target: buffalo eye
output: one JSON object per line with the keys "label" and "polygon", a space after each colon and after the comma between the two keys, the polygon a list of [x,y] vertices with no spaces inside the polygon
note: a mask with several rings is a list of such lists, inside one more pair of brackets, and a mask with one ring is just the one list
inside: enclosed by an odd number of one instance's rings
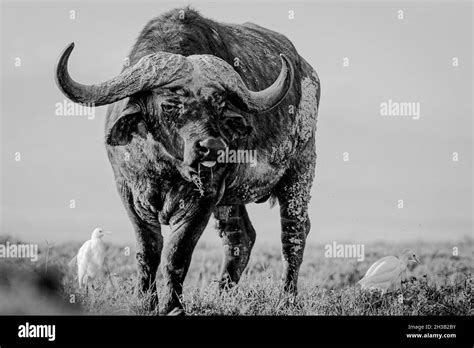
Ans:
{"label": "buffalo eye", "polygon": [[174,104],[165,103],[161,104],[162,111],[168,114],[175,112],[177,109],[177,105],[175,104]]}

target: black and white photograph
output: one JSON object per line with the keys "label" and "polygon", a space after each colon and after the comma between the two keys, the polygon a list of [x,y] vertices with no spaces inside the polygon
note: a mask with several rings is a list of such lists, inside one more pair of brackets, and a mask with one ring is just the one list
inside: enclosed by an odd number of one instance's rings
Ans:
{"label": "black and white photograph", "polygon": [[36,0],[1,0],[0,195],[0,347],[48,345],[143,345],[302,344],[472,346],[474,218],[473,197],[473,1],[271,0]]}

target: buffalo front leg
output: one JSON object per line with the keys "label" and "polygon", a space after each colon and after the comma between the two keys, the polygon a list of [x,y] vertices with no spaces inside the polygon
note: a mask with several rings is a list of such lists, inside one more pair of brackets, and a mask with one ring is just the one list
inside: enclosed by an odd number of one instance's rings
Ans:
{"label": "buffalo front leg", "polygon": [[157,271],[159,266],[163,242],[160,225],[154,226],[143,224],[136,229],[137,243],[137,251],[136,256],[139,272],[139,286],[143,295],[149,295],[149,306],[148,310],[154,310],[158,308],[158,298],[156,280]]}
{"label": "buffalo front leg", "polygon": [[126,209],[135,231],[137,244],[136,257],[138,268],[138,285],[142,296],[149,296],[148,310],[152,311],[158,308],[158,299],[156,281],[157,272],[160,262],[161,254],[163,246],[163,240],[161,232],[161,226],[152,213],[148,218],[142,214],[138,216],[133,197],[126,187],[118,185],[119,190]]}
{"label": "buffalo front leg", "polygon": [[164,281],[164,287],[163,304],[162,313],[167,314],[177,308],[183,309],[182,300],[183,283],[190,265],[193,251],[209,220],[214,205],[209,202],[201,202],[200,207],[192,213],[188,213],[176,219],[170,223],[171,233],[169,240],[164,249],[163,256],[163,266],[162,266]]}
{"label": "buffalo front leg", "polygon": [[255,242],[256,234],[254,229],[250,221],[245,205],[234,205],[230,206],[222,206],[215,209],[214,215],[217,221],[217,229],[222,241],[224,248],[224,256],[219,284],[221,289],[232,286],[238,282],[249,261],[252,248]]}
{"label": "buffalo front leg", "polygon": [[283,273],[282,278],[285,291],[297,295],[297,288],[298,274],[303,258],[306,238],[309,233],[311,225],[308,213],[308,204],[310,200],[310,192],[314,175],[315,157],[312,164],[311,160],[305,171],[292,171],[280,182],[277,194],[280,206],[281,228],[282,253],[283,259]]}

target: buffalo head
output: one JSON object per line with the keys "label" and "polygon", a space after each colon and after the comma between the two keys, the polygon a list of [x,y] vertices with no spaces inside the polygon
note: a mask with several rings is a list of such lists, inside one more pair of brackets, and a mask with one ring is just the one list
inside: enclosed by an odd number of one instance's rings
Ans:
{"label": "buffalo head", "polygon": [[196,55],[186,56],[163,52],[158,52],[144,56],[135,64],[123,70],[121,74],[105,82],[94,85],[83,85],[73,80],[68,73],[68,59],[74,47],[72,42],[60,56],[56,69],[56,81],[59,87],[68,98],[77,103],[97,106],[109,104],[128,98],[125,106],[108,131],[106,141],[109,146],[127,145],[132,139],[134,133],[145,138],[149,132],[161,145],[163,149],[179,168],[184,179],[191,180],[199,163],[211,168],[215,165],[218,152],[222,150],[238,137],[246,135],[252,129],[243,115],[265,112],[277,106],[290,89],[293,78],[293,68],[290,62],[284,55],[280,55],[282,66],[279,76],[268,88],[260,91],[249,90],[233,67],[223,60],[213,55]]}

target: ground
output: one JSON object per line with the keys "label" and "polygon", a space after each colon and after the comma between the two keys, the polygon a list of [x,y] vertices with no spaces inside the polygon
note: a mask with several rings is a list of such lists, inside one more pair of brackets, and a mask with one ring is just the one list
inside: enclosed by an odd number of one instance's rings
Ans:
{"label": "ground", "polygon": [[[281,256],[279,246],[257,246],[253,253],[249,266],[238,286],[226,292],[218,293],[216,281],[224,252],[219,245],[200,243],[195,251],[184,289],[184,302],[187,315],[472,315],[472,252],[474,244],[472,239],[466,239],[451,243],[418,243],[392,244],[374,243],[365,245],[365,261],[359,262],[355,259],[324,258],[324,245],[307,245],[300,276],[298,297],[293,302],[281,292],[279,277],[281,270]],[[107,245],[107,259],[110,275],[105,274],[88,293],[78,288],[77,279],[67,264],[80,247],[80,242],[46,246],[43,242],[39,259],[35,264],[25,260],[8,260],[2,264],[12,271],[18,266],[28,273],[34,264],[34,274],[53,275],[53,281],[48,280],[46,288],[58,293],[59,301],[39,290],[26,290],[32,283],[7,281],[4,275],[0,277],[0,314],[15,313],[48,314],[61,313],[110,314],[154,314],[146,311],[143,300],[138,299],[135,283],[137,269],[133,249],[128,252],[123,246]],[[371,264],[380,257],[396,254],[408,247],[415,249],[421,261],[419,265],[410,265],[401,289],[382,296],[378,293],[361,290],[357,283]],[[58,304],[57,308],[50,303],[40,305],[50,300]],[[62,303],[74,302],[73,308]],[[5,243],[5,239],[0,238],[0,243]]]}

